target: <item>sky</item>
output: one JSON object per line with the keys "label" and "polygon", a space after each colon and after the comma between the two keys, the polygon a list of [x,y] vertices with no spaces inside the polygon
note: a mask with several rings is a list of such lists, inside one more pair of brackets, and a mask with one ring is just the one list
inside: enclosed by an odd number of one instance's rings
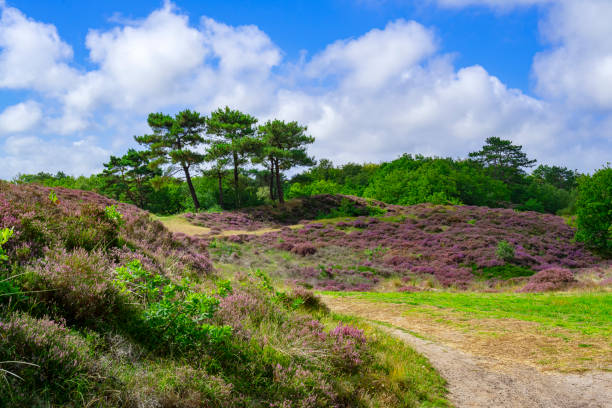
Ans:
{"label": "sky", "polygon": [[111,155],[120,155],[136,145],[132,136],[148,133],[146,119],[149,112],[175,113],[187,108],[206,114],[225,105],[250,113],[263,121],[274,118],[302,122],[316,141],[309,150],[315,157],[332,159],[335,163],[389,161],[405,153],[461,158],[480,147],[489,135],[510,139],[543,164],[561,165],[589,173],[612,161],[612,19],[611,0],[303,0],[150,1],[0,0],[0,178],[9,179],[20,173],[63,171],[75,175],[98,173]]}

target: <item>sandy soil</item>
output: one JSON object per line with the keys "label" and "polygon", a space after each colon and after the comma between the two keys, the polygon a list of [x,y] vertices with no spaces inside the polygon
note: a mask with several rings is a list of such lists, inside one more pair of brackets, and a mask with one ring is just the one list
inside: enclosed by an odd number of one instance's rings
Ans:
{"label": "sandy soil", "polygon": [[[403,323],[401,317],[402,308],[387,309],[390,319],[386,319],[371,301],[368,308],[361,302],[355,303],[351,299],[326,297],[325,301],[333,312],[357,315],[364,318],[394,324],[391,328],[381,327],[410,344],[416,350],[426,356],[448,382],[449,400],[457,407],[507,407],[594,408],[612,408],[612,372],[593,371],[577,374],[572,374],[553,372],[542,372],[538,368],[506,359],[495,358],[490,355],[480,355],[457,348],[451,345],[423,339],[408,333],[414,329]],[[504,344],[497,354],[504,355],[507,344]]]}

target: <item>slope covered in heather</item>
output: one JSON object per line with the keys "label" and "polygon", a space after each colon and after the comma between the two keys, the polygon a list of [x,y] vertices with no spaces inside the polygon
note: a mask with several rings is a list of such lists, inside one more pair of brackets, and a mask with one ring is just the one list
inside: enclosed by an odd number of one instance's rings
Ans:
{"label": "slope covered in heather", "polygon": [[[324,204],[321,209],[309,211],[320,215],[318,220],[303,220],[290,228],[280,225],[274,230],[258,230],[257,218],[240,213],[200,214],[186,217],[195,224],[212,228],[206,238],[212,239],[213,260],[220,265],[261,268],[296,285],[326,290],[372,290],[391,280],[405,290],[416,290],[436,286],[464,289],[484,286],[492,289],[501,284],[521,287],[531,278],[531,282],[524,290],[555,289],[572,282],[576,272],[602,264],[602,260],[574,240],[575,230],[560,217],[547,214],[471,206],[447,206],[423,204],[403,207],[366,203],[361,207],[373,215],[347,216],[347,209],[359,208],[361,201],[346,204],[348,196],[338,198],[336,207],[328,207],[328,196],[322,196]],[[219,228],[230,217],[234,222],[231,229],[249,232],[239,234]],[[549,279],[555,288],[546,286]]]}
{"label": "slope covered in heather", "polygon": [[15,407],[45,406],[206,407],[210,406],[281,407],[373,406],[445,406],[443,381],[424,359],[409,348],[358,321],[342,322],[328,313],[313,294],[302,289],[283,292],[276,290],[265,272],[242,267],[228,280],[221,280],[208,255],[211,239],[172,234],[159,222],[134,206],[121,204],[92,193],[63,189],[50,190],[33,185],[16,185],[0,182],[0,229],[3,237],[0,254],[0,385],[0,405]]}

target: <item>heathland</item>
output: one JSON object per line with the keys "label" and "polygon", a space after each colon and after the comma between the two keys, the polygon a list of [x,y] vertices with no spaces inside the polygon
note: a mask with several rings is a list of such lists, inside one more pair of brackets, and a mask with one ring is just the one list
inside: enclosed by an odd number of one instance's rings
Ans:
{"label": "heathland", "polygon": [[[76,178],[62,174],[19,175],[11,182],[0,181],[0,407],[63,406],[114,407],[384,407],[474,405],[522,406],[526,400],[545,406],[602,406],[610,399],[608,387],[612,365],[612,170],[608,165],[590,176],[559,166],[542,165],[529,173],[535,162],[509,141],[493,137],[465,160],[404,155],[389,163],[334,165],[325,159],[317,162],[306,154],[306,146],[314,141],[297,122],[270,121],[257,128],[255,117],[225,108],[204,117],[192,111],[148,116],[153,133],[135,138],[146,149],[111,158],[101,174]],[[312,167],[288,179],[284,173],[299,165]]]}

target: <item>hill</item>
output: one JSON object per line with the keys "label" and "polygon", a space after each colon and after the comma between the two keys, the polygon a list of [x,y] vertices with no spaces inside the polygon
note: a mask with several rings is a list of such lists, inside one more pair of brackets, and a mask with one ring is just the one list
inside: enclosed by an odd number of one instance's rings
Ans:
{"label": "hill", "polygon": [[[429,287],[478,288],[492,290],[501,285],[532,291],[563,288],[574,282],[576,273],[600,265],[604,261],[574,240],[575,230],[561,217],[534,212],[471,206],[449,206],[422,204],[411,206],[390,205],[348,196],[323,195],[289,202],[285,210],[256,208],[246,212],[187,214],[186,219],[193,224],[207,228],[201,236],[213,240],[212,258],[217,264],[260,268],[300,286],[328,290],[371,290],[391,281],[403,290],[423,290]],[[289,225],[279,220],[301,220],[299,224]],[[531,278],[531,285],[523,287]]]}
{"label": "hill", "polygon": [[0,249],[0,405],[14,407],[48,406],[131,407],[288,407],[445,405],[443,381],[422,356],[359,320],[329,314],[316,296],[306,290],[276,291],[265,272],[244,268],[227,281],[214,269],[208,251],[211,240],[172,233],[145,212],[89,192],[0,182]]}

